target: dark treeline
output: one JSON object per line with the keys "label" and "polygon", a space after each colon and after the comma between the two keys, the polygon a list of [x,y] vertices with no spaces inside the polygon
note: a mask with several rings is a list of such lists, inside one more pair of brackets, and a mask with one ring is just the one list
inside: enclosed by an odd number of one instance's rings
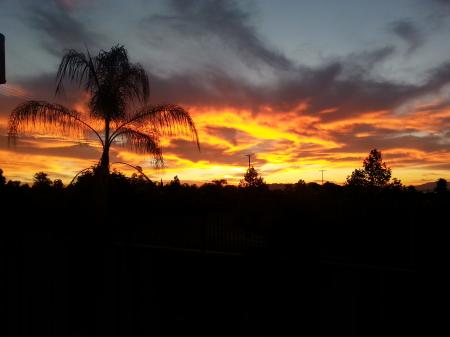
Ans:
{"label": "dark treeline", "polygon": [[[95,175],[88,171],[78,177],[74,183],[66,186],[59,180],[51,181],[44,172],[35,174],[33,183],[29,185],[14,181],[7,181],[1,174],[0,187],[0,197],[4,218],[14,219],[14,226],[8,229],[21,228],[32,230],[49,229],[59,231],[89,229],[91,233],[118,232],[120,240],[159,240],[167,244],[186,245],[200,249],[207,243],[214,244],[215,235],[224,242],[242,239],[242,249],[273,248],[278,253],[295,253],[299,248],[302,234],[323,229],[321,241],[329,234],[333,238],[341,237],[337,248],[332,242],[320,246],[323,254],[344,254],[346,237],[367,231],[372,233],[357,251],[358,257],[365,248],[376,259],[382,259],[381,252],[371,251],[368,247],[370,240],[377,241],[376,236],[380,235],[397,247],[402,240],[410,244],[411,226],[433,226],[433,219],[442,219],[450,199],[445,180],[439,180],[433,192],[419,192],[413,186],[406,187],[396,182],[380,187],[371,186],[306,183],[302,180],[283,189],[271,190],[265,183],[257,186],[229,185],[222,179],[199,186],[184,184],[177,177],[165,184],[149,181],[138,175],[127,177],[116,170],[110,174],[106,192],[99,187]],[[388,256],[391,263],[395,256]],[[400,263],[411,263],[405,259]],[[248,248],[244,243],[248,238]],[[203,237],[204,233],[212,237]]]}
{"label": "dark treeline", "polygon": [[[320,291],[320,330],[323,337],[337,331],[356,336],[375,336],[388,330],[395,335],[425,329],[425,308],[430,296],[439,296],[437,267],[445,260],[445,229],[450,200],[445,181],[440,179],[434,192],[420,192],[397,181],[379,186],[364,183],[340,185],[298,182],[283,189],[271,190],[260,179],[255,186],[244,181],[237,187],[220,180],[198,186],[184,184],[176,177],[169,183],[152,182],[139,175],[128,177],[116,171],[112,172],[106,185],[100,188],[94,173],[87,171],[80,175],[72,185],[64,186],[60,180],[51,181],[45,173],[37,173],[32,184],[28,185],[0,178],[0,202],[2,209],[2,244],[9,285],[10,335],[39,331],[50,334],[68,330],[97,333],[108,331],[121,336],[129,328],[137,334],[146,332],[161,335],[186,331],[201,331],[205,335],[230,335],[242,330],[241,335],[274,335],[300,320],[291,305],[299,305],[298,293],[307,307],[316,305],[318,287]],[[61,292],[66,295],[60,300],[49,300]],[[50,321],[53,331],[39,324]],[[15,301],[25,295],[38,299]],[[110,321],[111,317],[116,317],[114,325]]]}

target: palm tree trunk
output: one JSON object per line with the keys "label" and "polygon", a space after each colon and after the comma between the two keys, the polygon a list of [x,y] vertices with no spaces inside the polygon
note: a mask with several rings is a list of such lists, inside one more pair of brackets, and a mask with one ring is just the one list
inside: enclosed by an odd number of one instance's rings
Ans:
{"label": "palm tree trunk", "polygon": [[97,196],[96,197],[97,203],[96,207],[98,212],[97,215],[97,221],[102,224],[106,224],[108,222],[109,212],[109,183],[110,163],[109,154],[110,144],[109,140],[110,134],[110,122],[109,118],[105,118],[105,130],[102,155],[99,164],[97,168],[98,178],[97,182],[98,182]]}
{"label": "palm tree trunk", "polygon": [[109,175],[110,163],[109,155],[110,145],[109,139],[110,135],[110,122],[109,118],[105,118],[105,135],[104,142],[103,151],[100,162],[99,167],[100,174],[102,175],[102,178],[107,179],[108,175]]}
{"label": "palm tree trunk", "polygon": [[109,146],[105,144],[104,148],[103,146],[103,151],[100,162],[99,167],[99,171],[102,176],[106,178],[109,174],[110,161],[109,158]]}

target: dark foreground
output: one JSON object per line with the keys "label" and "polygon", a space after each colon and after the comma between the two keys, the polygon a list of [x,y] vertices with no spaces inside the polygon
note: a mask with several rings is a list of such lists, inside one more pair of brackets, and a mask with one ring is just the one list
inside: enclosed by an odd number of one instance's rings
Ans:
{"label": "dark foreground", "polygon": [[95,193],[86,193],[86,186],[57,190],[50,188],[44,190],[9,187],[0,191],[2,208],[1,241],[1,316],[7,318],[1,336],[144,336],[196,335],[201,336],[281,336],[309,334],[355,336],[402,336],[432,331],[445,319],[445,313],[437,309],[436,300],[445,298],[444,279],[438,275],[446,265],[446,240],[444,235],[449,203],[449,194],[422,193],[404,189],[377,191],[350,191],[341,187],[309,185],[283,191],[247,190],[214,186],[195,188],[184,186],[152,186],[142,185],[112,185],[107,204],[99,203]]}

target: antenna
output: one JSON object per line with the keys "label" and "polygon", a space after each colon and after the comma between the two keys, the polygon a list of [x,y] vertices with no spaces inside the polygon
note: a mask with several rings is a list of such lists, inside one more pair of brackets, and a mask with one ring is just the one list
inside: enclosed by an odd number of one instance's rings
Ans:
{"label": "antenna", "polygon": [[328,170],[321,169],[323,170],[319,170],[320,173],[321,171],[322,177],[322,186],[323,184],[324,179],[323,175],[324,177],[324,172]]}
{"label": "antenna", "polygon": [[251,166],[251,156],[256,154],[254,153],[249,153],[251,154],[247,154],[244,156],[248,157],[248,168],[252,167]]}

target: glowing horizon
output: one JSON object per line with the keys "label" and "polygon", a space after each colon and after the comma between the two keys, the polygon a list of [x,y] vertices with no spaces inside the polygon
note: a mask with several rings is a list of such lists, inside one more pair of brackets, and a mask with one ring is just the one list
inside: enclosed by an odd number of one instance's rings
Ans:
{"label": "glowing horizon", "polygon": [[[310,182],[321,182],[321,169],[326,169],[324,180],[340,184],[344,183],[346,178],[356,168],[361,167],[362,161],[372,148],[367,146],[367,151],[347,152],[338,152],[341,145],[331,139],[327,134],[335,127],[342,128],[346,122],[321,124],[321,128],[314,127],[315,133],[307,129],[317,122],[314,118],[293,115],[289,119],[289,112],[270,119],[267,114],[252,115],[251,111],[227,109],[215,112],[213,109],[189,107],[197,126],[202,149],[199,153],[194,144],[188,139],[180,137],[164,138],[162,142],[165,162],[165,168],[161,170],[154,169],[149,156],[134,153],[117,145],[112,150],[112,163],[125,162],[142,167],[147,175],[153,180],[170,181],[176,174],[183,182],[194,183],[205,183],[217,179],[225,179],[231,184],[237,184],[245,172],[247,165],[246,153],[255,153],[251,162],[268,183],[295,183],[300,179]],[[8,179],[30,182],[34,173],[41,171],[47,172],[52,179],[62,179],[66,184],[81,170],[96,164],[101,154],[100,144],[93,139],[80,139],[40,133],[31,131],[18,138],[18,144],[1,150],[2,166],[5,175]],[[393,170],[393,177],[401,179],[404,184],[419,184],[436,180],[441,177],[445,177],[444,172],[428,170],[427,166],[437,164],[450,159],[450,152],[431,154],[411,148],[392,148],[386,150],[379,148],[382,152],[384,159]],[[117,169],[127,175],[135,173],[132,169],[120,164],[114,164],[111,169]],[[6,120],[0,121],[0,130],[6,130]],[[393,128],[397,128],[400,121],[390,119]],[[384,112],[373,113],[380,118]],[[356,135],[362,139],[370,135]],[[413,158],[417,163],[410,163]]]}

